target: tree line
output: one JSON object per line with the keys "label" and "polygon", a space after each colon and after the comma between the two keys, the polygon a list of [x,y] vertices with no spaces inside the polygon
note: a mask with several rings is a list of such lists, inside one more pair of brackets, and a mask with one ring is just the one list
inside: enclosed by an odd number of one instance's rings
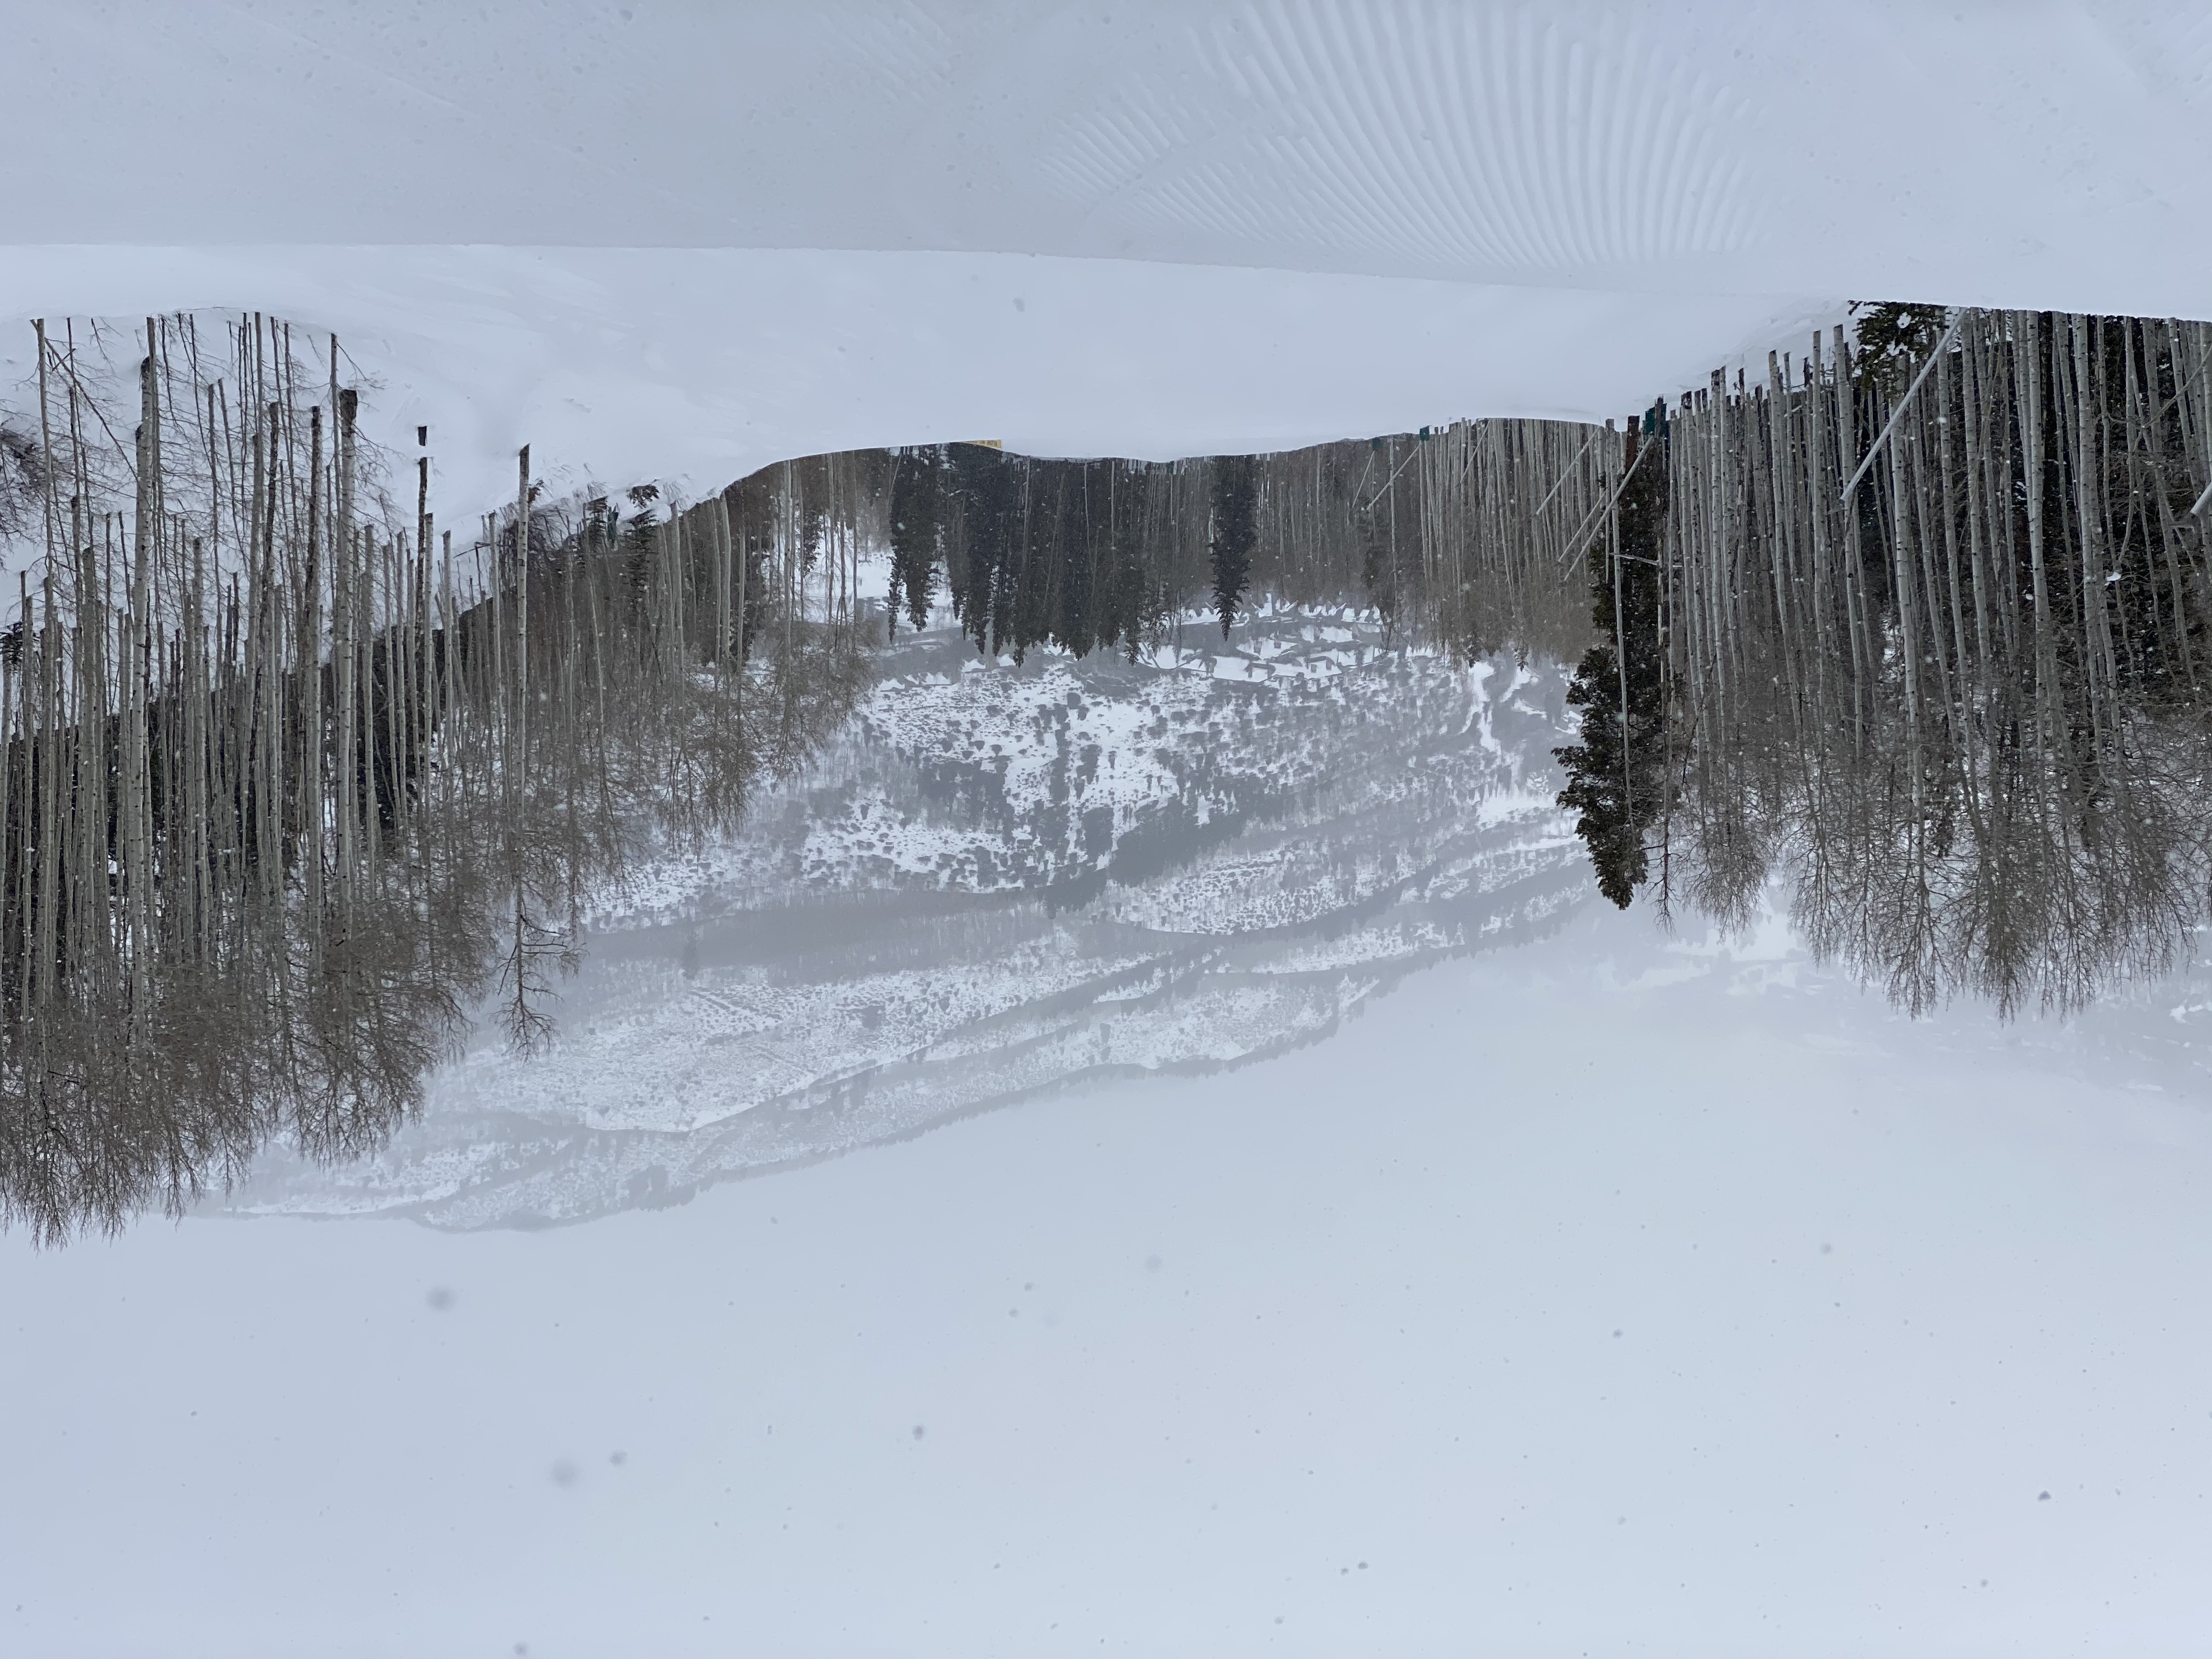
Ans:
{"label": "tree line", "polygon": [[1771,356],[1765,383],[1722,377],[1607,437],[1621,482],[1602,530],[1582,548],[1595,634],[1574,682],[1583,741],[1559,751],[1602,891],[1621,905],[1648,884],[1662,908],[1683,900],[1733,925],[1748,917],[1771,874],[1790,879],[1795,918],[1818,954],[1847,963],[1916,1012],[1962,990],[1990,997],[2000,1009],[2077,1007],[2118,976],[2162,971],[2203,915],[2212,862],[2206,759],[2212,679],[2212,568],[2204,531],[2212,476],[2212,326],[2177,320],[1883,305],[1796,359]]}
{"label": "tree line", "polygon": [[[649,485],[550,492],[520,454],[514,501],[456,538],[433,517],[427,431],[407,459],[361,435],[361,382],[337,343],[265,317],[151,319],[142,331],[37,326],[37,425],[0,426],[0,536],[33,550],[0,634],[0,1215],[50,1238],[191,1199],[276,1135],[326,1158],[373,1148],[417,1104],[427,1074],[483,1006],[522,1050],[538,1046],[586,906],[647,854],[727,829],[760,780],[799,768],[860,696],[872,642],[945,605],[981,652],[1141,650],[1196,611],[1227,632],[1255,597],[1371,605],[1393,629],[1468,659],[1503,649],[1577,661],[1565,792],[1607,898],[1691,904],[1740,924],[1781,872],[1810,940],[1919,1009],[1963,988],[2015,1006],[2078,1005],[2117,975],[2160,969],[2202,915],[2212,865],[2204,759],[2212,605],[2212,327],[2187,322],[1882,307],[1755,382],[1723,378],[1619,426],[1486,420],[1277,453],[1155,462],[1028,458],[974,444],[851,452],[778,462],[693,503]],[[889,604],[862,599],[864,563],[889,559]]]}
{"label": "tree line", "polygon": [[1301,602],[1371,604],[1393,624],[1471,658],[1503,647],[1559,653],[1578,643],[1588,625],[1572,587],[1559,580],[1560,550],[1599,501],[1601,452],[1586,428],[1558,422],[1486,421],[1269,454],[1200,458],[1167,462],[1031,458],[969,444],[900,449],[888,458],[887,533],[893,556],[890,627],[921,626],[941,597],[981,651],[1019,658],[1031,649],[1139,651],[1188,608],[1211,611],[1224,635],[1255,593]]}
{"label": "tree line", "polygon": [[27,495],[37,558],[0,640],[0,1216],[49,1239],[190,1199],[280,1134],[311,1156],[343,1157],[374,1146],[404,1117],[482,997],[521,1048],[544,1039],[552,985],[574,955],[580,909],[643,851],[727,826],[757,777],[792,769],[842,718],[865,680],[849,524],[771,479],[669,514],[644,498],[627,519],[599,499],[549,501],[521,452],[514,501],[459,545],[432,518],[427,447],[412,469],[364,442],[338,345],[256,315],[208,342],[194,317],[149,319],[142,337],[37,326],[39,429],[9,447],[15,506]]}
{"label": "tree line", "polygon": [[[1393,622],[1471,655],[1505,643],[1555,651],[1582,623],[1555,572],[1562,538],[1604,485],[1595,445],[1565,424],[1486,422],[1271,455],[1164,462],[1037,459],[971,444],[844,453],[780,462],[680,507],[653,484],[550,495],[521,452],[514,501],[456,538],[432,514],[427,429],[411,464],[362,436],[360,380],[336,341],[270,318],[173,316],[136,330],[35,325],[37,428],[0,425],[0,537],[33,550],[0,639],[0,1216],[50,1238],[191,1199],[279,1135],[311,1157],[341,1158],[374,1148],[419,1103],[425,1078],[483,1007],[525,1052],[550,1034],[552,988],[575,957],[582,909],[644,854],[730,827],[757,779],[793,770],[848,712],[868,674],[864,631],[925,623],[940,594],[981,650],[1139,650],[1198,604],[1227,632],[1252,595],[1372,602]],[[864,554],[888,551],[892,592],[883,612],[858,598]]]}

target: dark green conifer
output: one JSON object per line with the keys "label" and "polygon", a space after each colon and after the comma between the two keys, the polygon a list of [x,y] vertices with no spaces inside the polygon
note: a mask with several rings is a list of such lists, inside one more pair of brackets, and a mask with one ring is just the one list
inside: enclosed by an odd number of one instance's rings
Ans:
{"label": "dark green conifer", "polygon": [[1857,347],[1853,360],[1854,376],[1862,390],[1878,386],[1894,395],[1904,389],[1913,374],[1943,337],[1949,313],[1944,307],[1897,301],[1863,303],[1853,309]]}
{"label": "dark green conifer", "polygon": [[1581,743],[1553,750],[1569,776],[1558,804],[1579,813],[1576,830],[1589,848],[1601,894],[1624,909],[1649,876],[1644,834],[1658,817],[1669,787],[1666,766],[1664,672],[1659,637],[1662,552],[1668,505],[1666,440],[1660,433],[1642,441],[1649,453],[1638,455],[1638,434],[1631,431],[1628,478],[1619,500],[1618,556],[1601,543],[1590,549],[1592,621],[1601,640],[1583,654],[1566,696],[1581,714]]}
{"label": "dark green conifer", "polygon": [[908,448],[896,458],[890,504],[890,538],[893,553],[889,622],[895,632],[902,604],[917,631],[926,626],[932,605],[942,520],[941,472],[944,462],[944,450],[935,446]]}
{"label": "dark green conifer", "polygon": [[973,443],[951,446],[949,487],[957,493],[962,527],[960,569],[952,595],[964,630],[981,649],[994,652],[1012,645],[1011,586],[1018,568],[1014,544],[1019,527],[1022,489],[1015,462],[996,448]]}
{"label": "dark green conifer", "polygon": [[1256,538],[1257,498],[1256,464],[1253,456],[1221,457],[1212,463],[1212,522],[1210,545],[1215,605],[1224,640],[1231,629],[1237,607],[1245,590]]}

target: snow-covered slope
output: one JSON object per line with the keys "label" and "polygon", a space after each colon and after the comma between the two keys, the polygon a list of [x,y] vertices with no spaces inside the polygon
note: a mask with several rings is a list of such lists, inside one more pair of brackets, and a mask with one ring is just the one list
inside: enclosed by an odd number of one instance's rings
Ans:
{"label": "snow-covered slope", "polygon": [[[489,1025],[461,1062],[440,1075],[423,1116],[378,1156],[322,1170],[274,1158],[217,1208],[240,1213],[391,1214],[458,1228],[547,1224],[685,1200],[714,1182],[792,1167],[1082,1084],[1229,1068],[1333,1036],[1367,1001],[1419,969],[1543,937],[1594,896],[1585,853],[1553,799],[1559,781],[1549,751],[1571,732],[1557,665],[1497,659],[1465,672],[1427,652],[1389,648],[1372,614],[1266,606],[1224,641],[1199,616],[1141,663],[1037,653],[1024,665],[986,662],[949,626],[902,640],[855,721],[801,781],[763,798],[735,841],[651,866],[598,914],[580,979],[566,988],[558,1051],[533,1061],[510,1058]],[[2056,1069],[2197,1096],[2212,1083],[2212,974],[2196,962],[2169,981],[2114,997],[2075,1024],[2001,1028],[1970,1006],[1948,1022],[1966,1046],[2030,1048]],[[1737,994],[1831,1000],[1845,988],[1790,939],[1778,887],[1765,934],[1748,945],[1701,946],[1699,927],[1660,956],[1662,977],[1728,970]]]}
{"label": "snow-covered slope", "polygon": [[1276,608],[1244,621],[1227,642],[1203,619],[1145,663],[1034,654],[1022,668],[984,663],[950,629],[908,638],[855,724],[799,785],[763,800],[735,842],[653,868],[600,919],[580,981],[568,988],[559,1053],[539,1062],[508,1059],[492,1034],[438,1082],[423,1118],[378,1157],[325,1171],[270,1164],[228,1207],[258,1212],[399,1213],[456,1227],[577,1220],[687,1197],[713,1181],[800,1164],[1079,1082],[1215,1070],[1316,1041],[1409,971],[1541,933],[1589,896],[1583,852],[1553,801],[1564,684],[1556,670],[1497,661],[1466,672],[1432,654],[1387,648],[1372,616]]}
{"label": "snow-covered slope", "polygon": [[1728,951],[1590,906],[1553,937],[1418,974],[1326,1042],[1215,1076],[1114,1085],[991,1113],[826,1164],[547,1234],[290,1221],[193,1222],[49,1255],[0,1250],[0,1397],[19,1429],[0,1494],[0,1650],[60,1659],[408,1656],[772,1653],[798,1659],[1407,1655],[2195,1659],[2206,1647],[2212,1243],[2212,1124],[2178,1074],[2057,1063],[2036,1033],[1996,1033],[1970,1014],[1915,1026],[1815,973],[1779,938]]}

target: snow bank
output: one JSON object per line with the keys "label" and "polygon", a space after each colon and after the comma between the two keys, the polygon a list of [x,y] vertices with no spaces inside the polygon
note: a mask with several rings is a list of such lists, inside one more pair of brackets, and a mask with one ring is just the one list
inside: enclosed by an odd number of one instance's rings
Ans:
{"label": "snow bank", "polygon": [[2212,1424],[2205,1411],[2212,1127],[2195,1101],[2053,1070],[1964,1017],[1913,1028],[1781,956],[1666,949],[1641,919],[1590,913],[1555,940],[1423,975],[1322,1045],[1227,1075],[1043,1101],[825,1164],[553,1233],[450,1233],[355,1223],[196,1223],[46,1255],[0,1250],[0,1396],[21,1426],[0,1507],[0,1649],[43,1656],[508,1655],[1054,1656],[1791,1654],[1812,1659],[2203,1652]]}

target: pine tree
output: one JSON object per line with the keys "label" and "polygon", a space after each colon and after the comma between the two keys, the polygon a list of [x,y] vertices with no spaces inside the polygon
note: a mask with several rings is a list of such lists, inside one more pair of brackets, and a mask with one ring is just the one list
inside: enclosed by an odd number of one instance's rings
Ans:
{"label": "pine tree", "polygon": [[1853,308],[1857,347],[1853,361],[1856,377],[1862,389],[1881,386],[1893,395],[1903,390],[1913,373],[1942,338],[1949,313],[1944,307],[1907,302],[1887,301],[1862,304]]}
{"label": "pine tree", "polygon": [[1553,750],[1570,780],[1557,799],[1561,807],[1579,812],[1576,830],[1587,844],[1603,896],[1625,909],[1650,872],[1644,834],[1657,819],[1669,789],[1665,754],[1663,664],[1660,648],[1661,557],[1668,506],[1666,438],[1657,433],[1644,441],[1641,455],[1631,431],[1628,477],[1618,502],[1618,532],[1613,546],[1591,550],[1592,623],[1601,640],[1583,654],[1567,693],[1567,703],[1581,712],[1581,743]]}
{"label": "pine tree", "polygon": [[958,495],[963,533],[960,547],[962,559],[952,593],[964,631],[985,651],[1018,648],[1012,627],[1013,586],[1019,572],[1014,548],[1021,515],[1022,489],[1015,463],[994,447],[963,443],[951,448],[950,486]]}
{"label": "pine tree", "polygon": [[917,447],[896,455],[889,509],[892,563],[889,626],[895,631],[902,602],[915,630],[926,627],[932,605],[941,527],[943,451],[936,447]]}
{"label": "pine tree", "polygon": [[1215,605],[1224,640],[1230,633],[1237,608],[1247,585],[1257,532],[1257,465],[1252,456],[1220,457],[1212,465],[1212,532],[1209,541]]}

